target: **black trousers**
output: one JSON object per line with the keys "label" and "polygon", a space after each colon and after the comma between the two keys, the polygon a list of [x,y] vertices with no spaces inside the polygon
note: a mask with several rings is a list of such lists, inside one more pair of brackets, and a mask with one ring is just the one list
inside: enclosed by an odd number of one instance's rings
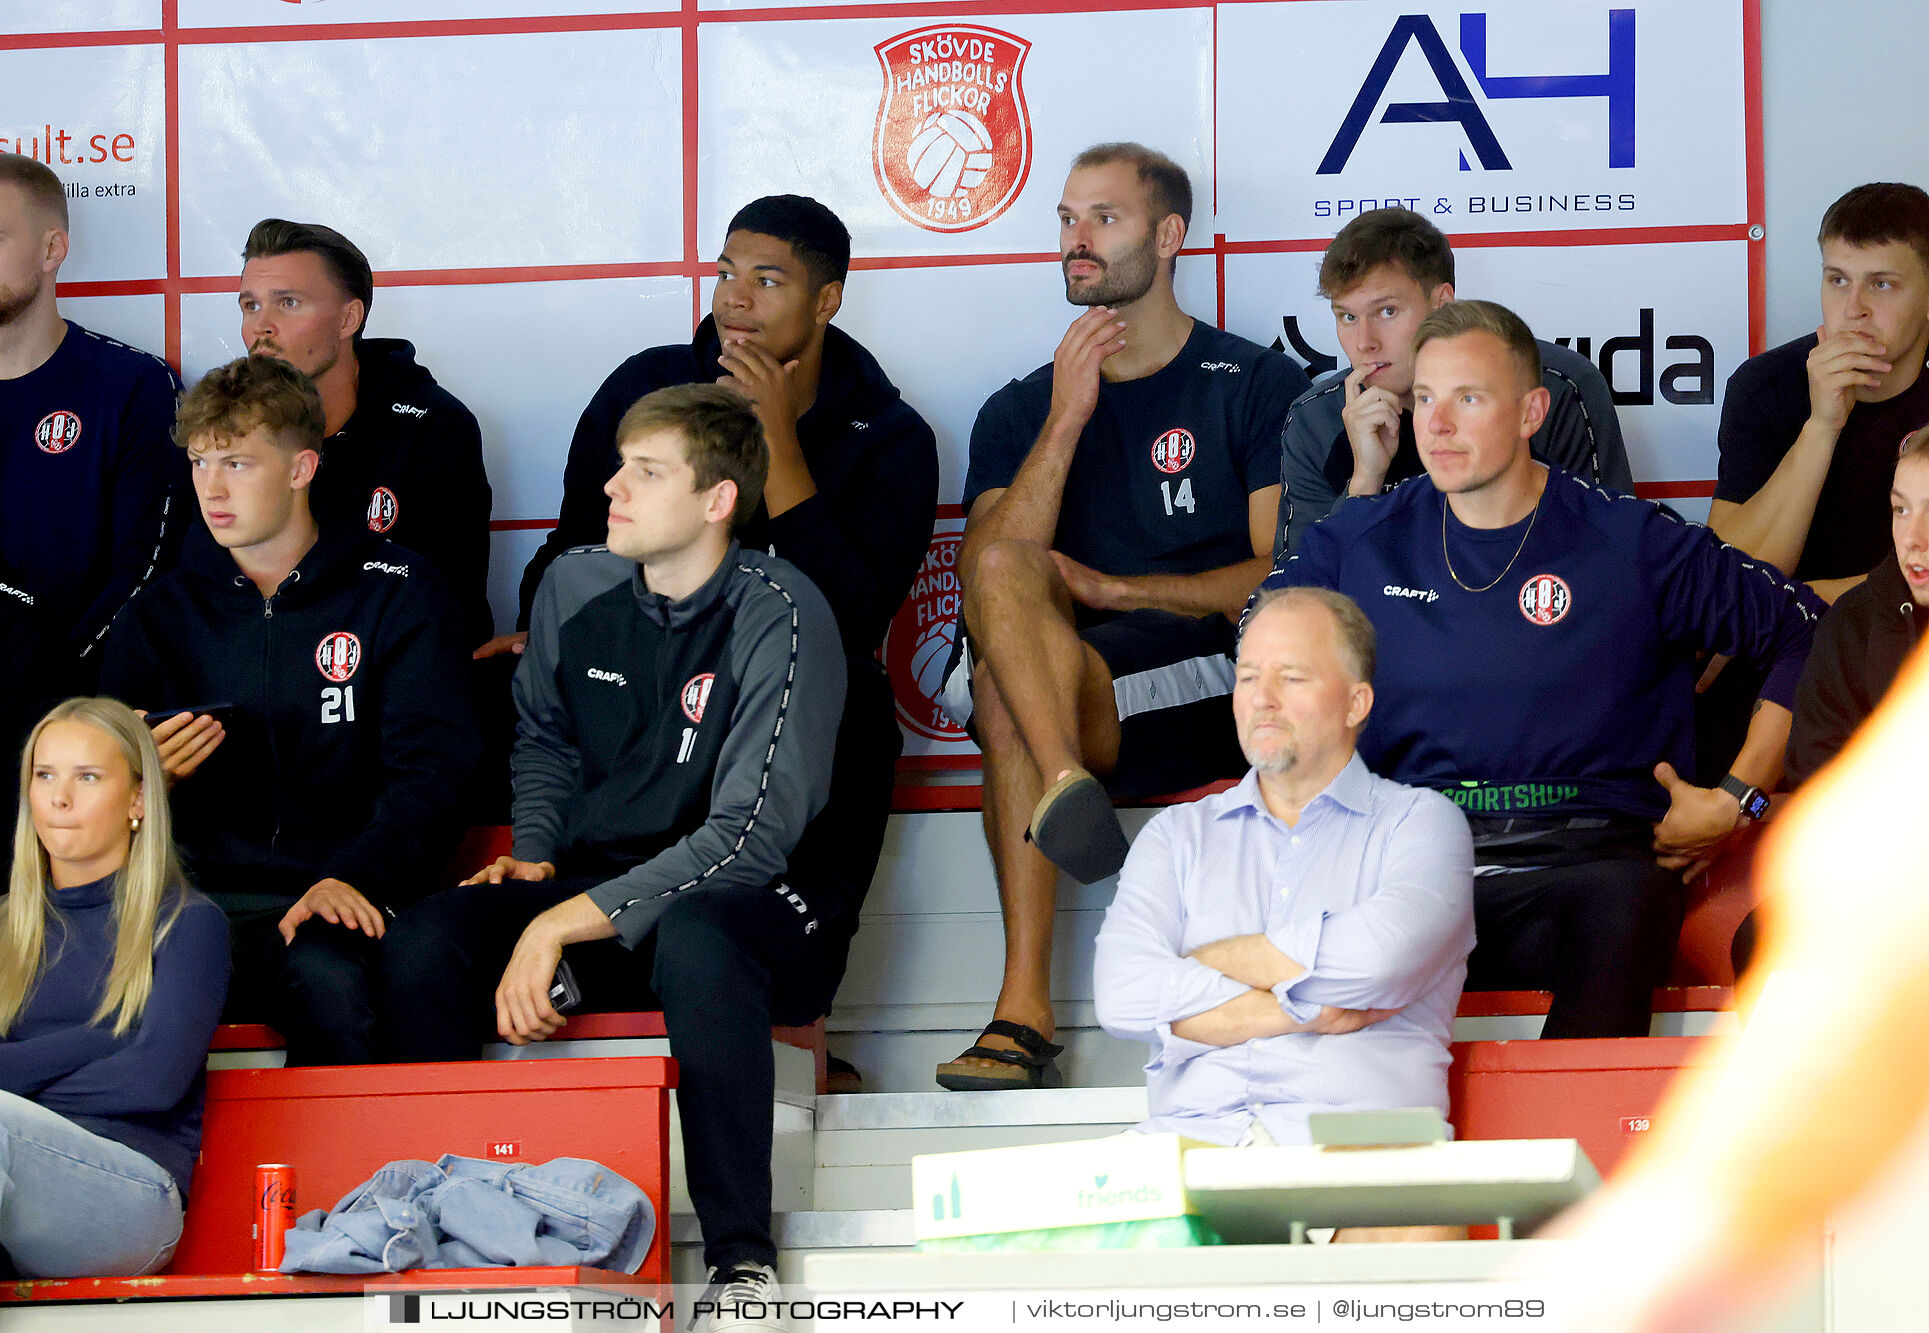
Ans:
{"label": "black trousers", "polygon": [[1651,1029],[1651,990],[1662,982],[1672,957],[1684,915],[1685,891],[1679,876],[1645,859],[1628,858],[1482,876],[1475,880],[1474,897],[1477,945],[1469,960],[1468,989],[1547,989],[1554,993],[1542,1036],[1548,1038],[1646,1036]]}
{"label": "black trousers", "polygon": [[216,894],[209,895],[229,916],[234,967],[224,1021],[269,1023],[284,1036],[289,1066],[371,1063],[377,1058],[375,1001],[380,954],[378,942],[361,933],[313,916],[298,928],[292,945],[283,942],[277,926],[294,900],[264,895]]}
{"label": "black trousers", "polygon": [[[737,1262],[776,1262],[770,1226],[774,1080],[770,1027],[811,1022],[825,1011],[834,982],[824,946],[802,932],[797,913],[768,887],[727,886],[688,891],[665,910],[652,934],[633,952],[613,940],[570,946],[564,953],[585,994],[585,1010],[661,1009],[679,1072],[677,1093],[690,1194],[703,1232],[706,1263],[724,1269]],[[383,1057],[399,1061],[472,1060],[495,1034],[493,995],[507,960],[527,924],[547,908],[595,886],[594,878],[562,878],[552,882],[465,886],[433,896],[406,912],[384,938]]]}

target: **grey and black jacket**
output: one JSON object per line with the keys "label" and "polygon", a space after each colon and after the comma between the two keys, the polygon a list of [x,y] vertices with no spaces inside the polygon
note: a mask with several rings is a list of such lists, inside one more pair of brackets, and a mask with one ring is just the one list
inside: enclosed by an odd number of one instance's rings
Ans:
{"label": "grey and black jacket", "polygon": [[514,855],[525,861],[551,861],[562,874],[606,878],[588,892],[631,948],[642,942],[675,895],[729,885],[769,886],[787,896],[808,934],[845,916],[847,890],[837,878],[787,874],[790,855],[827,798],[846,680],[838,627],[821,593],[789,563],[733,545],[706,585],[678,602],[648,591],[637,563],[598,547],[575,548],[550,566],[534,600],[527,650],[515,678],[518,732],[513,768]]}

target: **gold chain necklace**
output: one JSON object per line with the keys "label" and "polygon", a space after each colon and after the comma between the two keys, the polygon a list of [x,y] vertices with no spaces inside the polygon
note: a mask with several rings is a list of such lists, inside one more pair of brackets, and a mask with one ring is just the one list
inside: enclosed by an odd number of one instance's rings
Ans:
{"label": "gold chain necklace", "polygon": [[1460,579],[1452,564],[1447,542],[1447,512],[1449,507],[1446,495],[1442,497],[1443,505],[1441,538],[1443,558],[1453,581],[1463,590],[1477,594],[1491,589],[1505,578],[1521,554],[1537,520],[1540,504],[1546,492],[1546,484],[1544,481],[1541,493],[1537,498],[1526,529],[1520,543],[1507,564],[1492,581],[1480,587],[1472,587]]}

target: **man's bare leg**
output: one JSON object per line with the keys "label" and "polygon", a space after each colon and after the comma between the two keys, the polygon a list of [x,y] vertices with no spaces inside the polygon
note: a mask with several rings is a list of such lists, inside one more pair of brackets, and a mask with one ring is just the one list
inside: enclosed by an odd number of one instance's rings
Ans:
{"label": "man's bare leg", "polygon": [[[993,1016],[1032,1027],[1048,1040],[1056,1036],[1049,982],[1058,869],[1024,839],[1033,811],[1047,784],[1046,766],[1036,762],[1029,737],[1037,734],[1058,757],[1047,761],[1052,781],[1071,766],[1106,775],[1116,763],[1120,733],[1110,674],[1099,655],[1078,636],[1072,622],[1072,602],[1047,551],[1026,543],[1008,542],[989,546],[977,565],[964,609],[974,651],[974,725],[984,757],[984,823],[999,890],[1006,946],[1003,981]],[[1033,715],[1032,731],[1022,728],[1011,700],[1015,691]],[[979,1043],[995,1049],[1017,1049],[1017,1043],[993,1033]],[[996,1062],[973,1059],[969,1065],[997,1069]]]}
{"label": "man's bare leg", "polygon": [[[1048,550],[1030,541],[998,541],[986,547],[979,555],[965,591],[964,616],[976,658],[990,667],[1003,703],[1030,760],[1047,787],[1074,767],[1104,775],[1117,760],[1118,726],[1109,673],[1076,632],[1072,597]],[[1088,679],[1094,662],[1104,679],[1106,727],[1094,717],[1099,735],[1084,736]]]}

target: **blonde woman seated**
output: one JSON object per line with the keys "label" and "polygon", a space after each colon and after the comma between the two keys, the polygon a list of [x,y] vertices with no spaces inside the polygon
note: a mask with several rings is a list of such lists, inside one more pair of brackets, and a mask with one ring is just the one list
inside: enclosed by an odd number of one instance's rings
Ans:
{"label": "blonde woman seated", "polygon": [[148,730],[128,708],[109,699],[77,698],[58,705],[33,729],[24,753],[10,883],[0,910],[0,1248],[22,1276],[135,1275],[159,1270],[170,1259],[180,1236],[185,1195],[200,1137],[206,1052],[225,997],[229,964],[227,921],[218,908],[187,886],[172,844],[162,768]]}

